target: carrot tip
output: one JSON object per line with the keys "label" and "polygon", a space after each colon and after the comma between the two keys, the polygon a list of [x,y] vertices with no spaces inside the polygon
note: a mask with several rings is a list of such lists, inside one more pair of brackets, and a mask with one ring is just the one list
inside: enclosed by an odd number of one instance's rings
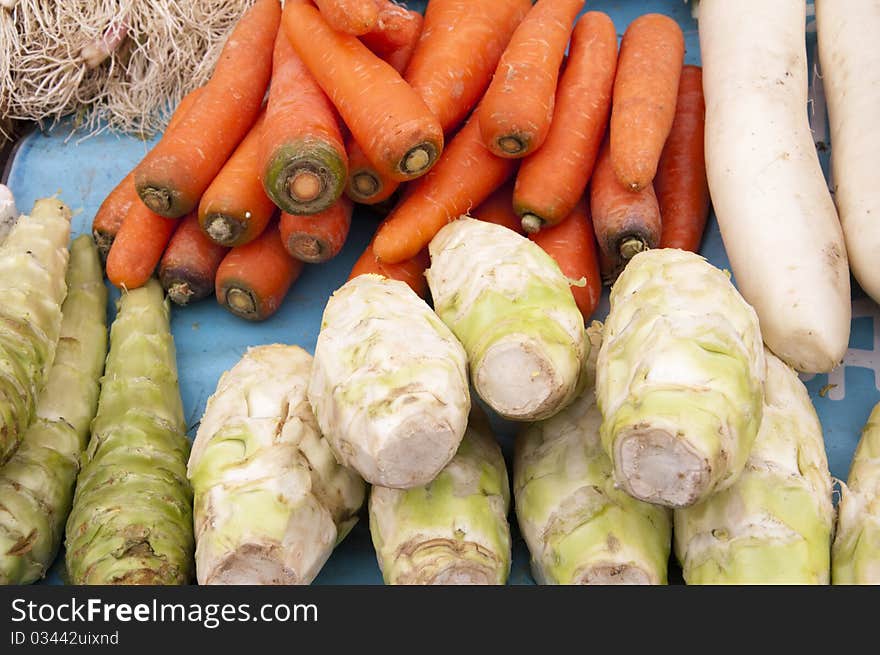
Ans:
{"label": "carrot tip", "polygon": [[172,199],[167,190],[154,187],[146,187],[141,194],[141,198],[145,205],[152,211],[160,215],[165,215],[172,209]]}
{"label": "carrot tip", "polygon": [[188,283],[184,281],[179,281],[170,285],[167,290],[168,297],[177,305],[187,305],[190,301],[195,293]]}
{"label": "carrot tip", "polygon": [[293,233],[288,240],[288,251],[296,258],[307,263],[321,263],[323,260],[323,255],[325,250],[324,246],[319,239],[312,235],[303,233]]}
{"label": "carrot tip", "polygon": [[301,169],[292,176],[289,183],[289,190],[294,199],[301,202],[308,202],[312,201],[322,194],[325,186],[322,179],[311,170],[303,170]]}
{"label": "carrot tip", "polygon": [[381,183],[375,175],[365,170],[354,173],[351,180],[351,192],[360,199],[367,199],[377,194],[381,189]]}
{"label": "carrot tip", "polygon": [[647,244],[639,238],[631,237],[622,242],[619,248],[620,256],[625,260],[630,260],[637,254],[648,249]]}
{"label": "carrot tip", "polygon": [[211,214],[206,218],[205,225],[205,232],[210,239],[221,245],[228,246],[232,246],[240,236],[243,230],[243,226],[240,222],[230,218],[222,214]]}
{"label": "carrot tip", "polygon": [[521,224],[524,231],[529,234],[534,234],[540,231],[544,223],[544,221],[539,217],[531,213],[527,213],[522,216]]}
{"label": "carrot tip", "polygon": [[519,137],[508,135],[498,139],[496,143],[500,151],[509,155],[517,155],[525,151],[527,146]]}
{"label": "carrot tip", "polygon": [[235,314],[247,319],[252,319],[257,317],[258,309],[256,301],[252,293],[241,288],[233,287],[226,291],[225,298],[227,307]]}
{"label": "carrot tip", "polygon": [[428,169],[434,162],[438,155],[436,148],[433,144],[427,142],[418,145],[408,151],[401,163],[401,168],[403,173],[409,175],[417,175]]}

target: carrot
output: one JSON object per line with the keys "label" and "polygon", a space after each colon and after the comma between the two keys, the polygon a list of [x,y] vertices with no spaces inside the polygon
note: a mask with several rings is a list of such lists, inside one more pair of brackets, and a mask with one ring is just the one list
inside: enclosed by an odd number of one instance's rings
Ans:
{"label": "carrot", "polygon": [[132,205],[109,251],[106,263],[106,273],[109,280],[118,288],[129,290],[143,286],[151,277],[179,222],[178,220],[165,218],[153,212],[140,201]]}
{"label": "carrot", "polygon": [[324,263],[339,254],[347,239],[351,223],[353,204],[347,197],[341,197],[338,202],[320,214],[309,216],[298,216],[285,213],[281,214],[279,226],[282,241],[290,255],[306,263]]}
{"label": "carrot", "polygon": [[684,66],[681,74],[674,122],[660,158],[654,186],[658,199],[662,223],[660,247],[698,251],[709,212],[710,201],[705,161],[704,146],[705,105],[702,88],[702,69],[695,66]]}
{"label": "carrot", "polygon": [[491,83],[480,105],[479,120],[483,141],[494,154],[501,157],[524,157],[540,147],[547,136],[553,116],[559,71],[577,14],[583,9],[584,0],[538,0],[514,32],[501,58]]}
{"label": "carrot", "polygon": [[528,236],[556,261],[563,273],[571,282],[571,289],[577,305],[586,321],[590,319],[600,301],[602,284],[596,248],[595,237],[586,199],[583,195],[569,216],[556,225],[546,227],[537,233]]}
{"label": "carrot", "polygon": [[344,189],[348,171],[348,163],[339,124],[337,112],[290,44],[283,31],[279,31],[275,44],[273,72],[260,151],[260,174],[265,192],[279,208],[287,212],[297,214],[314,214],[325,210],[336,201]]}
{"label": "carrot", "polygon": [[261,181],[261,164],[262,130],[266,114],[262,114],[248,134],[242,141],[209,186],[202,197],[198,209],[198,221],[205,234],[217,244],[229,247],[241,245],[254,239],[263,231],[276,210],[275,204],[266,194]]}
{"label": "carrot", "polygon": [[171,300],[179,305],[185,305],[205,298],[213,293],[215,276],[220,263],[228,251],[227,248],[212,241],[200,228],[198,215],[194,213],[179,223],[160,261],[158,270],[160,282]]}
{"label": "carrot", "polygon": [[355,35],[362,35],[374,30],[379,17],[379,8],[375,0],[314,0],[329,26],[338,31]]}
{"label": "carrot", "polygon": [[420,251],[412,258],[395,264],[380,262],[373,251],[373,244],[370,243],[355,264],[349,276],[349,280],[363,274],[378,274],[390,279],[401,281],[409,285],[415,293],[426,300],[428,293],[428,285],[424,273],[430,263],[427,248]]}
{"label": "carrot", "polygon": [[202,91],[197,103],[185,116],[175,130],[166,134],[135,169],[135,181],[139,196],[150,209],[163,216],[179,217],[195,209],[202,195],[234,150],[256,121],[271,73],[271,44],[277,32],[280,18],[279,0],[258,0],[243,16],[227,39],[211,78]]}
{"label": "carrot", "polygon": [[[100,255],[105,260],[116,235],[133,203],[140,202],[134,182],[134,170],[132,170],[111,192],[100,206],[93,220],[92,227],[93,236]],[[179,124],[183,117],[196,100],[201,92],[201,87],[192,91],[181,100],[171,117],[165,131],[166,134],[172,131]]]}
{"label": "carrot", "polygon": [[408,195],[394,210],[377,232],[374,244],[375,254],[384,262],[397,263],[412,257],[425,247],[442,227],[482,202],[514,173],[517,164],[515,160],[496,157],[484,147],[480,136],[478,122],[474,114],[450,143],[437,165],[427,176],[417,182]]}
{"label": "carrot", "polygon": [[504,226],[522,235],[523,231],[520,219],[513,209],[512,199],[514,186],[512,180],[499,187],[475,209],[469,213],[477,219]]}
{"label": "carrot", "polygon": [[643,250],[658,247],[660,238],[661,220],[656,194],[651,184],[638,191],[633,191],[621,184],[614,171],[611,159],[609,143],[606,138],[600,150],[590,185],[590,200],[593,225],[600,250],[607,256],[610,269],[621,270],[628,260]]}
{"label": "carrot", "polygon": [[646,188],[655,176],[660,155],[673,123],[677,95],[684,54],[684,38],[678,23],[669,17],[658,14],[645,14],[634,20],[627,29],[622,39],[613,93],[610,127],[611,154],[614,171],[621,183],[635,190]]}
{"label": "carrot", "polygon": [[392,196],[399,186],[398,182],[384,175],[371,163],[362,149],[353,137],[348,137],[346,147],[349,163],[349,174],[346,186],[346,193],[348,197],[358,203],[372,205],[382,202]]}
{"label": "carrot", "polygon": [[422,176],[433,166],[443,149],[443,132],[441,126],[422,100],[390,65],[376,56],[356,37],[332,30],[314,6],[302,0],[288,0],[284,9],[282,21],[285,33],[308,69],[336,107],[356,140],[379,172],[399,182]]}
{"label": "carrot", "polygon": [[552,123],[542,147],[523,160],[517,176],[513,202],[517,214],[522,217],[524,230],[535,233],[543,225],[554,225],[565,219],[573,210],[583,195],[592,172],[607,125],[611,104],[611,95],[617,60],[617,36],[613,21],[603,12],[588,12],[581,17],[573,30],[568,59],[559,80]]}
{"label": "carrot", "polygon": [[258,238],[245,245],[234,248],[224,257],[218,269],[215,280],[215,292],[218,302],[233,314],[250,321],[262,321],[274,314],[280,306],[289,289],[302,271],[303,263],[289,255],[282,242],[277,224],[270,224]]}
{"label": "carrot", "polygon": [[421,36],[404,77],[437,117],[444,131],[448,134],[459,126],[482,96],[488,86],[499,60],[515,29],[531,7],[531,0],[432,0],[427,4]]}
{"label": "carrot", "polygon": [[377,23],[371,31],[361,36],[361,41],[374,53],[387,61],[387,56],[402,47],[409,46],[415,47],[422,29],[423,17],[419,12],[407,9],[388,0],[375,0],[380,7]]}

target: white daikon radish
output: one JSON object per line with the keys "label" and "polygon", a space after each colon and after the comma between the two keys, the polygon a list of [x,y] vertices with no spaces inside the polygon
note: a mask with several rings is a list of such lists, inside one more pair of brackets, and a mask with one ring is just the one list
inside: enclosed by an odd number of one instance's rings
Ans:
{"label": "white daikon radish", "polygon": [[805,2],[801,0],[701,0],[699,26],[706,108],[706,157],[709,188],[738,289],[758,313],[764,341],[773,352],[797,370],[814,373],[827,372],[839,364],[848,345],[851,311],[848,263],[842,230],[817,157],[808,122],[807,93],[808,86],[805,35]]}
{"label": "white daikon radish", "polygon": [[880,187],[876,179],[880,161],[880,130],[876,123],[880,102],[880,5],[877,0],[816,0],[816,10],[820,60],[831,131],[832,165],[836,204],[845,236],[848,256],[852,271],[862,288],[876,301],[880,301],[880,210]]}

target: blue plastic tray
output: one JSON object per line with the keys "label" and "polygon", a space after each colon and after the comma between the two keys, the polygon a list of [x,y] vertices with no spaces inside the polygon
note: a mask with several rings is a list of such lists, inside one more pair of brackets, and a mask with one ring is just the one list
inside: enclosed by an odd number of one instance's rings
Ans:
{"label": "blue plastic tray", "polygon": [[[329,295],[345,281],[354,262],[366,246],[379,220],[365,209],[355,216],[351,235],[342,254],[327,264],[307,268],[278,313],[263,324],[250,324],[229,314],[210,299],[188,308],[173,308],[172,329],[176,343],[182,396],[191,437],[222,372],[234,365],[249,346],[279,342],[299,345],[313,353],[324,306]],[[21,141],[7,169],[8,182],[22,211],[27,211],[36,199],[56,193],[78,212],[74,219],[74,234],[87,233],[99,204],[153,144],[108,134],[78,142],[78,136],[69,137],[69,125],[62,124],[47,134],[33,133]],[[878,364],[880,311],[853,282],[854,313],[850,346],[845,365],[830,375],[814,376],[806,382],[823,424],[831,472],[836,477],[845,479],[860,432],[874,404],[880,400]],[[336,550],[317,579],[315,584],[382,584],[365,516]],[[656,11],[672,16],[681,24],[687,41],[686,63],[700,64],[697,26],[683,0],[592,0],[587,8],[609,13],[621,35],[631,20],[641,14]],[[511,511],[514,539],[511,584],[532,584],[526,547],[518,534]],[[712,216],[700,251],[716,266],[729,267],[717,224]],[[495,418],[496,431],[509,460],[515,427]],[[816,114],[814,127],[818,138],[827,133],[824,115]],[[60,558],[47,582],[60,583]],[[595,316],[600,320],[607,314],[607,292]],[[808,52],[814,54],[815,34],[808,29]],[[422,10],[425,2],[408,2],[410,7]],[[826,393],[819,393],[828,385],[835,385]],[[111,299],[119,297],[111,286]]]}

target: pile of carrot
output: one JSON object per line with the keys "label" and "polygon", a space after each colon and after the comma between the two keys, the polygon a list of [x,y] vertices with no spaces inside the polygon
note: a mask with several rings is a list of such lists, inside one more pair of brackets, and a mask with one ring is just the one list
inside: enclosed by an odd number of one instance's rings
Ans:
{"label": "pile of carrot", "polygon": [[110,194],[94,218],[93,231],[106,257],[107,277],[120,288],[137,288],[157,273],[174,303],[187,304],[214,294],[220,304],[246,320],[263,320],[274,313],[305,267],[329,261],[344,249],[357,204],[390,210],[350,274],[377,273],[403,281],[426,297],[427,244],[446,223],[468,213],[527,235],[558,261],[586,320],[598,305],[603,280],[610,283],[636,252],[657,246],[698,250],[710,206],[702,149],[704,110],[700,68],[684,65],[684,38],[676,22],[659,14],[642,15],[627,28],[619,48],[615,26],[604,12],[583,12],[584,0],[429,0],[424,16],[390,0],[286,0],[258,0],[239,21],[208,84],[181,102],[161,140]]}

